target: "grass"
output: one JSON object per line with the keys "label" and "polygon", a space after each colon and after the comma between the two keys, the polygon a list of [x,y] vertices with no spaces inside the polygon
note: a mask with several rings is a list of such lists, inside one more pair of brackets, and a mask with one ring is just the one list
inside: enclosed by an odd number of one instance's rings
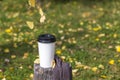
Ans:
{"label": "grass", "polygon": [[[62,52],[58,55],[61,57],[65,57],[64,61],[66,61],[72,64],[73,70],[73,80],[120,80],[120,75],[119,77],[120,71],[120,47],[116,48],[116,46],[120,46],[120,11],[120,1],[118,0],[74,0],[64,1],[58,0],[60,1],[51,0],[47,1],[47,0],[42,2],[42,8],[45,14],[46,18],[45,22],[40,24],[39,19],[40,17],[37,9],[35,8],[31,8],[28,4],[27,0],[23,0],[19,1],[19,0],[14,1],[6,0],[1,0],[0,3],[0,79],[3,80],[28,80],[32,79],[33,71],[33,64],[35,59],[38,58],[37,42],[37,38],[39,34],[48,33],[54,34],[55,35],[57,39],[56,46],[56,50],[60,50]],[[34,28],[31,29],[25,22],[30,21],[34,23]]]}

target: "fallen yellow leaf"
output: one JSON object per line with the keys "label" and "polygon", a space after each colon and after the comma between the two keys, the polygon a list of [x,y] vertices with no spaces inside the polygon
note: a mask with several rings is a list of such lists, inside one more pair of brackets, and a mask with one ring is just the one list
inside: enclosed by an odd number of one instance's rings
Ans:
{"label": "fallen yellow leaf", "polygon": [[29,53],[25,52],[27,53],[24,53],[23,59],[27,58],[29,55]]}
{"label": "fallen yellow leaf", "polygon": [[115,47],[117,52],[120,52],[120,45],[119,45]]}
{"label": "fallen yellow leaf", "polygon": [[100,26],[93,28],[93,31],[98,31],[102,29],[102,27]]}
{"label": "fallen yellow leaf", "polygon": [[115,32],[115,34],[113,34],[113,38],[116,38],[118,36]]}
{"label": "fallen yellow leaf", "polygon": [[42,8],[39,8],[39,13],[42,17],[44,14]]}
{"label": "fallen yellow leaf", "polygon": [[7,33],[11,33],[13,31],[10,29],[6,29],[5,32]]}
{"label": "fallen yellow leaf", "polygon": [[104,69],[104,67],[101,63],[98,67],[101,69]]}
{"label": "fallen yellow leaf", "polygon": [[35,7],[35,0],[29,0],[28,2],[31,7]]}
{"label": "fallen yellow leaf", "polygon": [[2,80],[6,80],[5,76]]}
{"label": "fallen yellow leaf", "polygon": [[46,18],[43,14],[43,16],[41,16],[40,21],[40,23],[45,23],[43,22],[47,19]]}
{"label": "fallen yellow leaf", "polygon": [[92,71],[96,72],[98,69],[97,67],[93,67],[92,69],[91,67]]}
{"label": "fallen yellow leaf", "polygon": [[30,29],[33,29],[34,27],[34,23],[31,21],[26,21],[26,23]]}
{"label": "fallen yellow leaf", "polygon": [[120,60],[117,61],[120,63]]}
{"label": "fallen yellow leaf", "polygon": [[34,76],[32,72],[30,75],[30,78],[34,78],[32,77]]}
{"label": "fallen yellow leaf", "polygon": [[5,53],[9,53],[11,51],[7,48],[5,49],[4,50]]}
{"label": "fallen yellow leaf", "polygon": [[62,45],[62,50],[65,50],[66,48],[65,44],[63,47]]}
{"label": "fallen yellow leaf", "polygon": [[11,57],[12,59],[16,58],[16,55],[11,55]]}
{"label": "fallen yellow leaf", "polygon": [[108,76],[102,75],[101,74],[101,78],[106,79],[107,77]]}
{"label": "fallen yellow leaf", "polygon": [[35,64],[39,64],[40,63],[40,59],[39,58],[34,61]]}
{"label": "fallen yellow leaf", "polygon": [[74,74],[79,70],[77,69],[73,69],[72,72]]}
{"label": "fallen yellow leaf", "polygon": [[61,50],[57,50],[56,53],[57,55],[58,53],[58,55],[62,53],[62,51]]}
{"label": "fallen yellow leaf", "polygon": [[109,63],[111,65],[113,65],[115,61],[114,60],[110,60]]}

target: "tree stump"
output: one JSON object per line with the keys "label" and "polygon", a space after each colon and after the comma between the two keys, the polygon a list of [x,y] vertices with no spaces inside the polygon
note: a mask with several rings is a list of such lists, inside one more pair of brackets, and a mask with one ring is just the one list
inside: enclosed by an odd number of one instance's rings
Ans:
{"label": "tree stump", "polygon": [[34,64],[34,80],[53,80],[53,73],[52,68],[43,68],[38,65],[40,64]]}
{"label": "tree stump", "polygon": [[72,68],[70,64],[66,62],[64,62],[57,56],[56,55],[54,61],[55,59],[55,67],[53,68],[44,68],[40,67],[40,64],[38,63],[34,63],[34,79],[32,80],[72,80]]}

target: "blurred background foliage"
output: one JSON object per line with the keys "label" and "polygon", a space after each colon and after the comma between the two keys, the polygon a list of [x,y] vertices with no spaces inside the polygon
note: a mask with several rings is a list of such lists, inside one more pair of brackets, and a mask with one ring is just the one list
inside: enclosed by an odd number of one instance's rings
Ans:
{"label": "blurred background foliage", "polygon": [[68,62],[72,64],[73,70],[73,80],[119,80],[120,78],[119,73],[120,75],[120,30],[119,32],[120,26],[120,1],[118,0],[44,0],[38,1],[41,6],[39,9],[36,5],[36,7],[31,7],[29,4],[28,0],[18,0],[14,1],[8,0],[0,0],[0,79],[3,80],[29,80],[33,78],[33,68],[34,60],[39,57],[38,56],[37,43],[37,38],[39,34],[48,33],[54,34],[55,35],[57,39],[56,46],[56,54],[58,54],[63,60]]}

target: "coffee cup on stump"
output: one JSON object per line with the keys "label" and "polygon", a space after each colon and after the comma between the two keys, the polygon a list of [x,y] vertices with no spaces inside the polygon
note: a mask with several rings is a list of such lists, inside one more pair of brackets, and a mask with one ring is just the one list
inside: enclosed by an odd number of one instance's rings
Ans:
{"label": "coffee cup on stump", "polygon": [[51,68],[52,67],[52,63],[54,59],[55,49],[55,43],[56,39],[54,35],[48,34],[41,34],[43,35],[39,35],[38,40],[38,47],[40,62],[40,67],[45,68]]}

